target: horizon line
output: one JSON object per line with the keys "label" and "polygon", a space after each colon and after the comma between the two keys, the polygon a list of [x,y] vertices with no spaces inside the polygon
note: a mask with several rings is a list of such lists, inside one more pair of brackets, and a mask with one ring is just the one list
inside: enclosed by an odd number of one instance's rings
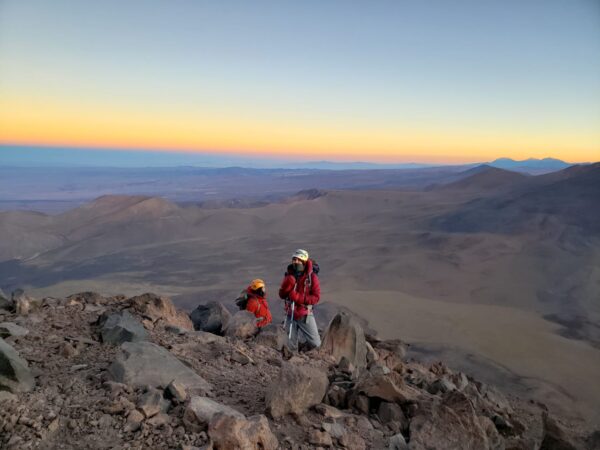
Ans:
{"label": "horizon line", "polygon": [[[324,156],[320,158],[316,155],[308,155],[304,159],[296,154],[287,157],[283,155],[266,152],[243,150],[229,150],[187,149],[169,148],[105,146],[93,145],[80,146],[76,145],[34,144],[4,142],[0,141],[0,149],[48,150],[71,151],[87,151],[121,153],[146,153],[195,157],[209,156],[207,157],[235,158],[283,163],[288,164],[340,164],[345,165],[358,164],[388,166],[401,165],[424,165],[422,166],[485,164],[501,159],[511,160],[517,162],[553,160],[561,161],[568,164],[588,164],[592,161],[569,161],[549,155],[539,158],[528,156],[518,159],[501,155],[489,160],[484,158],[474,159],[458,157],[450,159],[445,158],[441,159],[425,158],[421,160],[415,159],[396,159],[390,161],[389,157],[384,159],[347,159],[337,156]],[[185,164],[178,164],[177,166],[185,166]],[[237,165],[227,166],[234,167]]]}

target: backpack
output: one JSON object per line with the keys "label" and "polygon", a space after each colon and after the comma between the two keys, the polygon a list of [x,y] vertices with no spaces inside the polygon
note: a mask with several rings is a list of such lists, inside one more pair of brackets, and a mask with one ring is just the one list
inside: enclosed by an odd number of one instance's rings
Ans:
{"label": "backpack", "polygon": [[238,306],[239,310],[246,310],[248,300],[248,296],[247,292],[243,291],[242,291],[239,297],[235,299],[235,304]]}

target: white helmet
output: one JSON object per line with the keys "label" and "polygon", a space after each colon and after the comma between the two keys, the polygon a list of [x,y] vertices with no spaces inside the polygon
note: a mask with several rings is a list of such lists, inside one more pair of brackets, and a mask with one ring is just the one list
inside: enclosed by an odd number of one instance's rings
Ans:
{"label": "white helmet", "polygon": [[293,253],[292,258],[297,258],[304,262],[308,261],[309,257],[309,255],[307,251],[302,249],[298,249]]}

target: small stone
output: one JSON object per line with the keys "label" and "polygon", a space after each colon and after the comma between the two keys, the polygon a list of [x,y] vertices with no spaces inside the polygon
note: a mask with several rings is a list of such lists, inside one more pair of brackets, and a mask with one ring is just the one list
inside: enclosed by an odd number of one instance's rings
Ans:
{"label": "small stone", "polygon": [[159,413],[154,416],[145,422],[154,427],[158,427],[166,425],[168,425],[170,421],[170,419],[169,415],[163,413]]}
{"label": "small stone", "polygon": [[231,360],[237,362],[242,365],[247,365],[245,364],[253,363],[253,360],[248,356],[240,351],[234,350],[231,355]]}
{"label": "small stone", "polygon": [[124,429],[124,431],[128,432],[132,432],[136,431],[140,428],[141,424],[144,419],[144,415],[137,410],[132,410],[127,417],[127,420]]}
{"label": "small stone", "polygon": [[47,428],[48,432],[53,434],[54,433],[58,430],[59,426],[60,423],[59,418],[55,418],[55,419],[51,421]]}
{"label": "small stone", "polygon": [[30,331],[16,324],[11,322],[2,322],[0,325],[0,338],[5,338],[9,336],[21,337],[26,336]]}
{"label": "small stone", "polygon": [[103,414],[98,421],[98,427],[103,428],[108,428],[112,426],[113,421],[112,417],[108,414]]}
{"label": "small stone", "polygon": [[309,434],[308,440],[312,445],[326,446],[328,447],[333,445],[331,436],[328,432],[324,431],[314,430],[313,428]]}
{"label": "small stone", "polygon": [[187,393],[185,387],[180,383],[176,381],[172,381],[167,387],[166,391],[170,397],[180,403],[184,403],[187,398]]}
{"label": "small stone", "polygon": [[141,412],[142,411],[146,418],[149,418],[161,412],[166,412],[169,406],[169,402],[163,398],[162,391],[154,388],[150,388],[142,396],[139,400],[137,406]]}

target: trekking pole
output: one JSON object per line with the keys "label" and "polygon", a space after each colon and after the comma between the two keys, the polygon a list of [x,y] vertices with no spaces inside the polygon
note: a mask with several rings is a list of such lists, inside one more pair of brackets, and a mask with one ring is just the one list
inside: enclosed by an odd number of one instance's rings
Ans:
{"label": "trekking pole", "polygon": [[291,340],[293,325],[294,320],[294,316],[295,302],[290,302],[292,303],[290,319],[290,329],[288,338]]}

